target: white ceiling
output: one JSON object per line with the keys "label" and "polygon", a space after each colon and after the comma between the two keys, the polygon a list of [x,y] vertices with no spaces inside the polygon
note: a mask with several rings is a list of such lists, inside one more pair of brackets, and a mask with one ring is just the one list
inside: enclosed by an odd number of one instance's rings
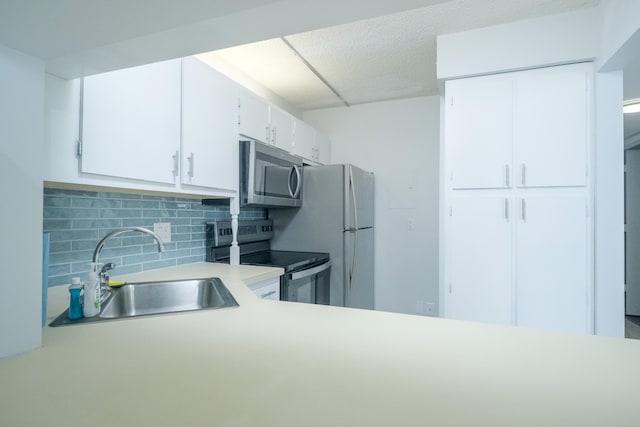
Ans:
{"label": "white ceiling", "polygon": [[[437,94],[436,67],[436,35],[445,34],[565,12],[598,5],[598,0],[454,0],[389,15],[287,36],[287,40],[350,105],[385,100]],[[280,38],[211,52],[200,56],[205,61],[225,61],[301,110],[305,110],[345,105],[296,56]]]}

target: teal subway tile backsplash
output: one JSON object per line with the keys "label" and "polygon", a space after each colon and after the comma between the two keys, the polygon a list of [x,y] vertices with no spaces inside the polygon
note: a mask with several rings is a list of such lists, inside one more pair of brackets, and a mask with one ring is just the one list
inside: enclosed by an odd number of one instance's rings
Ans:
{"label": "teal subway tile backsplash", "polygon": [[[144,195],[125,193],[54,189],[46,188],[44,192],[43,231],[50,234],[49,252],[48,287],[70,283],[71,277],[81,277],[84,281],[93,252],[99,240],[109,232],[119,228],[136,226],[152,229],[155,222],[171,222],[172,242],[165,244],[165,252],[159,254],[151,237],[136,233],[128,233],[108,240],[100,255],[100,262],[115,262],[116,268],[112,274],[119,275],[196,262],[205,261],[205,222],[213,220],[230,220],[229,209],[221,206],[203,206],[199,200],[171,197]],[[240,219],[264,219],[268,215],[264,209],[254,208],[241,210]]]}

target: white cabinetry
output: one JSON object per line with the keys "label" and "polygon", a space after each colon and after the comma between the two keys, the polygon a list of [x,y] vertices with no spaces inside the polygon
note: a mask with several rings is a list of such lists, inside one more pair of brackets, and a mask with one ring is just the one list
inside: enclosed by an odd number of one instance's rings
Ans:
{"label": "white cabinetry", "polygon": [[238,92],[237,86],[230,80],[196,58],[183,58],[182,93],[182,155],[181,180],[182,184],[237,191],[238,183],[238,128],[236,116],[236,108]]}
{"label": "white cabinetry", "polygon": [[266,143],[270,143],[269,110],[269,104],[264,100],[245,90],[241,90],[239,95],[238,104],[238,115],[239,133],[244,136]]}
{"label": "white cabinetry", "polygon": [[454,189],[476,188],[510,188],[513,153],[513,80],[507,76],[492,76],[451,81],[446,82],[446,94],[447,102],[445,119],[446,133],[447,171],[446,177]]}
{"label": "white cabinetry", "polygon": [[275,300],[277,301],[280,300],[280,282],[278,277],[273,278],[262,281],[250,286],[250,288],[255,295],[260,299]]}
{"label": "white cabinetry", "polygon": [[582,333],[593,333],[593,299],[591,206],[591,186],[588,177],[590,126],[590,107],[591,64],[572,65],[450,81],[446,82],[445,127],[445,216],[444,305],[446,317]]}
{"label": "white cabinetry", "polygon": [[509,198],[494,196],[468,196],[466,197],[453,197],[450,201],[450,234],[448,238],[448,250],[447,254],[450,270],[449,284],[450,302],[447,312],[447,317],[463,320],[469,320],[493,323],[511,324],[512,243],[512,223],[511,204]]}
{"label": "white cabinetry", "polygon": [[275,146],[290,153],[293,149],[294,118],[288,113],[268,103],[268,102],[245,90],[241,90],[238,101],[238,113],[239,133],[244,136]]}
{"label": "white cabinetry", "polygon": [[585,186],[587,179],[587,138],[589,130],[588,123],[589,115],[587,98],[589,90],[588,81],[589,75],[583,63],[574,66],[558,67],[551,72],[546,69],[537,70],[526,73],[517,79],[517,95],[515,120],[516,166],[518,174],[517,185],[523,187]]}
{"label": "white cabinetry", "polygon": [[84,79],[82,122],[82,146],[81,171],[87,173],[173,184],[178,172],[177,162],[180,147],[181,63],[179,59],[90,76]]}
{"label": "white cabinetry", "polygon": [[329,137],[321,132],[316,131],[315,145],[316,155],[314,160],[322,164],[328,164],[330,161],[330,141]]}
{"label": "white cabinetry", "polygon": [[292,152],[293,148],[294,126],[294,118],[288,113],[270,104],[269,110],[270,126],[271,137],[269,143],[288,152]]}
{"label": "white cabinetry", "polygon": [[300,120],[295,120],[295,135],[293,149],[292,153],[305,159],[322,164],[328,164],[330,156],[330,140],[326,135],[318,131],[308,124]]}
{"label": "white cabinetry", "polygon": [[302,120],[295,120],[295,137],[294,141],[293,154],[309,160],[313,159],[315,144],[315,136],[316,132],[314,128]]}
{"label": "white cabinetry", "polygon": [[586,197],[578,195],[562,195],[554,193],[521,196],[517,204],[519,212],[516,218],[516,250],[515,325],[560,330],[569,332],[588,333],[589,278],[587,202]]}
{"label": "white cabinetry", "polygon": [[[238,171],[237,85],[192,57],[147,65],[86,77],[82,85],[80,80],[66,81],[47,75],[46,109],[49,120],[48,144],[49,152],[49,167],[46,173],[46,180],[53,183],[76,184],[103,187],[227,197],[237,195]],[[78,140],[82,141],[80,150],[75,146]]]}

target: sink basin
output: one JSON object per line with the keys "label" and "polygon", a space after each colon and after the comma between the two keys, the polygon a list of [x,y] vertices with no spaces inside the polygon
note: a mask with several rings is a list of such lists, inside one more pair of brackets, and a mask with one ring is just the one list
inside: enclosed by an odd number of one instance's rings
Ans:
{"label": "sink basin", "polygon": [[223,283],[219,278],[209,278],[207,279],[130,283],[118,288],[111,290],[111,294],[103,301],[100,313],[96,317],[68,320],[68,309],[64,312],[49,325],[55,326],[93,322],[150,315],[209,309],[218,309],[238,306],[236,301]]}

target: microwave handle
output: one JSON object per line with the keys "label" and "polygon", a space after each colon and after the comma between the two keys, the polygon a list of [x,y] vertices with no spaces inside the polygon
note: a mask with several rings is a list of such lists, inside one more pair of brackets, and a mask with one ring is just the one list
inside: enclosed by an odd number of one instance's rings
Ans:
{"label": "microwave handle", "polygon": [[[298,166],[294,165],[289,173],[288,186],[289,193],[292,198],[297,198],[300,192],[302,182],[301,181],[301,174]],[[291,178],[294,172],[295,172],[297,179],[297,183],[295,191],[291,188]]]}

